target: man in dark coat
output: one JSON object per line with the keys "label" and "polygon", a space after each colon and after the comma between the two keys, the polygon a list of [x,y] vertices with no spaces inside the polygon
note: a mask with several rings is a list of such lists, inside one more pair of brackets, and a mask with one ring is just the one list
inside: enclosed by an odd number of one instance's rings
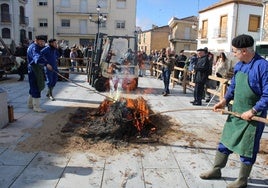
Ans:
{"label": "man in dark coat", "polygon": [[197,105],[200,106],[202,105],[202,101],[204,90],[204,86],[208,78],[209,72],[209,60],[207,54],[207,50],[206,48],[204,49],[198,49],[197,52],[198,60],[194,68],[194,81],[195,85],[194,90],[194,101],[192,101],[193,105]]}

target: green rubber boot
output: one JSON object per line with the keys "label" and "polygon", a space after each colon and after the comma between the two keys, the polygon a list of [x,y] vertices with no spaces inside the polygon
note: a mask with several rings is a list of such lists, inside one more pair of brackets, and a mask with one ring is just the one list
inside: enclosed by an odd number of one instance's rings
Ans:
{"label": "green rubber boot", "polygon": [[239,173],[239,177],[233,182],[228,185],[227,184],[227,188],[246,188],[247,186],[248,178],[250,174],[252,167],[252,165],[247,165],[243,163],[241,163],[240,171]]}
{"label": "green rubber boot", "polygon": [[228,155],[226,155],[218,151],[217,150],[215,157],[214,164],[212,169],[206,172],[200,174],[200,178],[203,179],[220,179],[221,177],[221,169],[225,167],[228,159]]}

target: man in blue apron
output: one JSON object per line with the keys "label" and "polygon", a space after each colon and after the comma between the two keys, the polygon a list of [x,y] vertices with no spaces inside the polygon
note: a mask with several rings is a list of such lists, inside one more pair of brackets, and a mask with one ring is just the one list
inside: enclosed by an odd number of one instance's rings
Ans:
{"label": "man in blue apron", "polygon": [[231,83],[225,96],[221,101],[214,106],[214,112],[224,107],[232,100],[234,101],[232,111],[241,114],[241,118],[239,118],[229,115],[224,126],[221,138],[216,153],[214,164],[211,170],[199,175],[203,179],[217,179],[221,178],[221,168],[225,168],[230,153],[236,153],[240,155],[241,165],[238,178],[227,186],[227,188],[237,188],[246,187],[247,183],[252,167],[256,160],[257,154],[259,150],[260,141],[265,125],[266,124],[250,120],[255,115],[266,118],[268,106],[268,62],[260,56],[254,52],[254,40],[251,36],[243,34],[236,37],[232,40],[232,51],[234,55],[239,61],[234,68],[234,75],[231,81]]}
{"label": "man in blue apron", "polygon": [[28,108],[32,108],[34,112],[45,112],[45,110],[41,108],[40,107],[40,102],[41,92],[44,88],[45,86],[44,71],[44,67],[45,65],[48,69],[52,70],[52,69],[51,65],[47,64],[47,62],[41,55],[41,50],[45,45],[46,37],[41,35],[35,37],[35,41],[28,47],[27,52],[28,72],[29,85],[30,85],[28,101]]}

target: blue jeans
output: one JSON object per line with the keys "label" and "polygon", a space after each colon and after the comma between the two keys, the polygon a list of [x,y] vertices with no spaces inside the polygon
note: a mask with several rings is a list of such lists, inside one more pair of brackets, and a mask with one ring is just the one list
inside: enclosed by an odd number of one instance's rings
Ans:
{"label": "blue jeans", "polygon": [[171,71],[168,69],[163,69],[162,72],[162,76],[164,84],[164,90],[168,95],[170,93],[169,89],[170,79]]}

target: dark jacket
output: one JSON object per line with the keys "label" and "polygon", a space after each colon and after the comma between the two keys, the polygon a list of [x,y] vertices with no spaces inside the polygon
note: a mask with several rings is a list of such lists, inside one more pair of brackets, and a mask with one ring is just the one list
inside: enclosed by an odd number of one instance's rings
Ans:
{"label": "dark jacket", "polygon": [[173,71],[174,70],[175,60],[176,62],[174,55],[170,55],[169,57],[163,59],[162,64],[163,62],[163,69],[166,70]]}
{"label": "dark jacket", "polygon": [[206,82],[208,78],[209,73],[210,63],[207,56],[203,56],[203,57],[198,58],[198,60],[194,68],[195,72],[194,81],[196,83],[206,83]]}

